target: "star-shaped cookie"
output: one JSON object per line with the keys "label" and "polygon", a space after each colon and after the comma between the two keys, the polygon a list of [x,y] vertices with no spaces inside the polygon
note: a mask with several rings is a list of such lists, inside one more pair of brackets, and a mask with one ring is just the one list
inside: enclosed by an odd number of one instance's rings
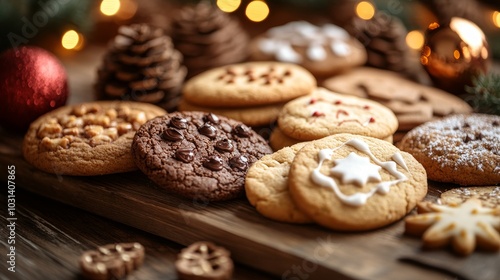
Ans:
{"label": "star-shaped cookie", "polygon": [[420,203],[418,206],[419,214],[414,216],[407,217],[405,221],[405,227],[406,233],[414,235],[422,235],[425,248],[439,248],[451,244],[456,253],[466,256],[473,252],[476,246],[486,250],[495,251],[500,250],[500,207],[494,208],[486,208],[481,205],[481,201],[475,198],[471,198],[462,204],[458,205],[440,205],[427,202]]}
{"label": "star-shaped cookie", "polygon": [[381,167],[370,162],[369,158],[360,156],[353,152],[351,152],[346,158],[342,159],[338,159],[333,162],[337,165],[330,170],[332,174],[340,177],[343,184],[355,183],[360,186],[364,186],[368,181],[377,182],[381,182],[381,177],[379,173]]}

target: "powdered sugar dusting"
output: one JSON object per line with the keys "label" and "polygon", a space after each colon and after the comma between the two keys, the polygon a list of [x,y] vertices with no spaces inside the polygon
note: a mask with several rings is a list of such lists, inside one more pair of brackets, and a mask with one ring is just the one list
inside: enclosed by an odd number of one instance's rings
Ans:
{"label": "powdered sugar dusting", "polygon": [[500,173],[500,116],[489,116],[477,114],[467,116],[461,115],[455,115],[444,118],[440,121],[430,122],[420,126],[411,131],[408,136],[413,139],[413,146],[419,148],[427,156],[437,161],[441,167],[451,167],[455,170],[464,166],[476,169],[480,171],[484,171]]}

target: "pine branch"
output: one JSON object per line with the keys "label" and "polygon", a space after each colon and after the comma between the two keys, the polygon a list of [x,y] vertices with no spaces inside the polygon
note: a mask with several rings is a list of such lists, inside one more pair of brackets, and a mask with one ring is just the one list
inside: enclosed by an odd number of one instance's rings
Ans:
{"label": "pine branch", "polygon": [[481,113],[500,115],[500,74],[489,74],[487,75],[479,75],[473,79],[473,85],[470,87],[466,86],[466,90],[469,95],[466,100],[469,102],[476,112]]}

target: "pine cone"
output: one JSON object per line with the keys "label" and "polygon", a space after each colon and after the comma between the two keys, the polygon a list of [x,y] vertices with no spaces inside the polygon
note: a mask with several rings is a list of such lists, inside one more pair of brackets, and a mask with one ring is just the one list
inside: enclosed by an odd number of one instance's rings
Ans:
{"label": "pine cone", "polygon": [[406,44],[405,39],[407,32],[406,28],[400,20],[386,13],[379,12],[370,20],[364,20],[357,17],[353,18],[352,23],[345,28],[355,37],[363,43],[367,49],[368,57],[367,65],[375,67],[400,72],[407,71],[410,57],[410,50]]}
{"label": "pine cone", "polygon": [[175,47],[184,55],[184,63],[188,69],[188,77],[191,77],[204,71],[216,67],[241,62],[247,57],[248,53],[247,47],[249,39],[248,34],[242,29],[237,20],[232,18],[221,10],[205,2],[192,6],[186,6],[181,9],[177,17],[173,19],[171,28],[172,30],[172,37]]}
{"label": "pine cone", "polygon": [[145,24],[135,24],[120,27],[117,35],[112,42],[110,49],[104,58],[103,64],[98,71],[98,81],[96,85],[96,91],[99,99],[123,99],[157,104],[169,111],[175,110],[179,99],[183,82],[187,73],[186,67],[182,65],[182,54],[175,49],[170,38],[164,35],[162,30]]}
{"label": "pine cone", "polygon": [[485,15],[481,5],[478,1],[474,0],[419,0],[437,17],[437,21],[441,22],[445,22],[449,21],[453,17],[459,17],[467,19],[477,24],[480,28],[484,29],[486,25]]}

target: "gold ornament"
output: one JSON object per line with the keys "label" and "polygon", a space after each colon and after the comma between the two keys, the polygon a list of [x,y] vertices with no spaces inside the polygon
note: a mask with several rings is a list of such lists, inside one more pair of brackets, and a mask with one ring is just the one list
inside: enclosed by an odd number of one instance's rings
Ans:
{"label": "gold ornament", "polygon": [[426,40],[421,52],[421,62],[425,69],[429,74],[434,82],[435,86],[456,94],[461,94],[465,93],[465,85],[471,85],[472,77],[482,73],[487,73],[491,64],[491,57],[488,43],[485,35],[481,29],[471,21],[454,16],[451,20],[445,23],[431,23],[426,32]]}

